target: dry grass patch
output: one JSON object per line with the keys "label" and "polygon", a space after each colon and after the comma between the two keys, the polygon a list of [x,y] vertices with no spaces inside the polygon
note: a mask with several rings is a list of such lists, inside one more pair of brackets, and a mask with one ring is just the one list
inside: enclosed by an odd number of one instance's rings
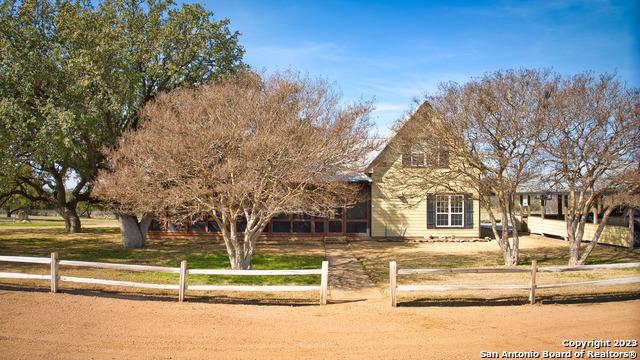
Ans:
{"label": "dry grass patch", "polygon": [[[504,262],[499,247],[495,242],[431,243],[359,241],[350,243],[353,252],[382,291],[388,294],[389,286],[389,261],[396,261],[398,269],[455,268],[481,268],[504,267]],[[515,273],[513,274],[444,274],[422,275],[398,275],[398,285],[409,285],[416,284],[433,285],[530,284],[530,273]],[[540,237],[530,236],[521,239],[519,268],[530,268],[532,260],[538,260],[538,267],[563,266],[568,265],[568,243]],[[425,300],[430,301],[485,301],[489,300],[524,301],[528,298],[528,291],[516,290],[501,291],[493,290],[482,291],[414,292],[399,293],[399,301]],[[543,301],[552,299],[558,301],[582,298],[637,297],[640,293],[640,284],[564,288],[539,290],[536,296]],[[537,273],[537,284],[544,284],[578,282],[640,276],[640,269],[586,271],[558,273]],[[588,260],[588,264],[603,264],[633,262],[640,262],[640,253],[607,246],[597,246]]]}

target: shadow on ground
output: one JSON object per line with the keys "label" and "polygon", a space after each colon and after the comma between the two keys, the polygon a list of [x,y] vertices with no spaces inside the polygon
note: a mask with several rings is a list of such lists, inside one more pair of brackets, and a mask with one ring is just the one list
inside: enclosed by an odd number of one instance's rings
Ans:
{"label": "shadow on ground", "polygon": [[[192,303],[220,304],[243,305],[280,306],[294,307],[299,306],[318,306],[320,300],[310,299],[282,299],[237,297],[222,294],[211,296],[186,296],[185,302]],[[126,300],[137,301],[171,302],[178,303],[178,298],[177,293],[175,296],[152,294],[129,293],[120,291],[116,292],[110,292],[102,290],[67,289],[58,291],[59,294],[67,294],[88,297]],[[23,287],[9,285],[0,285],[0,291],[8,291],[30,293],[36,292],[41,293],[47,293],[51,290],[43,288]]]}
{"label": "shadow on ground", "polygon": [[[409,301],[398,301],[397,306],[402,307],[476,307],[480,306],[485,307],[495,307],[508,306],[529,305],[529,300],[499,299],[489,299],[475,298],[473,299],[460,299],[444,300],[422,299],[417,299]],[[561,299],[555,299],[551,298],[547,299],[543,298],[537,300],[536,304],[540,305],[561,304],[584,304],[607,303],[619,302],[635,300],[640,300],[640,294],[603,294],[600,296],[565,296]]]}

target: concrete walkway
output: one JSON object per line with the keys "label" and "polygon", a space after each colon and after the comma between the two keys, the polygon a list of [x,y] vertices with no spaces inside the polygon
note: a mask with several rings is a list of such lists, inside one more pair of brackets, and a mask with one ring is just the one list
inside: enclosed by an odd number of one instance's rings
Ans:
{"label": "concrete walkway", "polygon": [[326,258],[329,263],[329,279],[328,284],[329,290],[329,294],[328,298],[333,301],[362,301],[378,299],[382,299],[382,295],[378,288],[370,278],[359,261],[354,256],[347,243],[325,243]]}

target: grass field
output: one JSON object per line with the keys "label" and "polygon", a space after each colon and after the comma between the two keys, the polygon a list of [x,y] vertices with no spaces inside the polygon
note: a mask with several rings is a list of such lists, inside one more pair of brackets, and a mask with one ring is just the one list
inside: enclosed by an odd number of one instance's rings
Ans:
{"label": "grass field", "polygon": [[[5,228],[14,228],[47,227],[64,227],[64,219],[58,216],[30,216],[30,222],[14,222],[13,218],[0,217],[0,229]],[[82,218],[82,227],[117,227],[117,221],[113,218]]]}
{"label": "grass field", "polygon": [[[196,237],[184,238],[150,238],[146,248],[129,250],[122,247],[120,234],[115,221],[108,219],[88,219],[83,222],[84,233],[67,235],[64,231],[64,222],[55,218],[36,218],[26,226],[5,222],[0,224],[0,255],[34,256],[47,257],[54,251],[59,252],[59,259],[178,267],[181,261],[186,260],[189,268],[210,269],[229,269],[229,262],[223,241]],[[501,267],[504,263],[500,250],[496,242],[431,243],[356,241],[348,245],[383,293],[388,293],[388,261],[397,261],[399,269],[418,268],[460,268]],[[257,269],[318,269],[325,258],[324,242],[315,240],[270,240],[258,242],[252,265]],[[563,266],[568,264],[568,243],[560,241],[531,236],[522,238],[519,267],[530,268],[532,259],[538,260],[538,267]],[[398,277],[398,284],[527,284],[530,278],[528,274],[478,274],[440,275],[404,275]],[[299,285],[320,284],[319,275],[285,276],[189,276],[188,284]],[[640,288],[638,284],[586,287],[547,290],[538,292],[538,297],[542,299],[604,298],[615,297],[639,297]],[[522,300],[527,294],[518,290],[505,292],[498,291],[430,293],[400,293],[399,301],[451,301]],[[62,275],[126,281],[177,284],[177,274],[149,273],[68,267],[60,267]],[[538,283],[576,282],[640,276],[640,269],[627,269],[584,272],[550,273],[538,274]],[[640,252],[606,246],[597,246],[589,259],[589,264],[604,264],[628,262],[640,262]],[[5,263],[0,263],[0,271],[9,271],[48,274],[48,266]],[[25,285],[45,288],[49,285],[44,281],[25,281]],[[65,288],[86,288],[92,285],[64,283]],[[134,289],[139,293],[153,290]],[[3,280],[5,284],[16,280]]]}
{"label": "grass field", "polygon": [[[229,269],[230,265],[224,244],[221,240],[195,238],[149,239],[146,247],[142,249],[123,249],[118,224],[111,220],[92,219],[86,222],[94,227],[83,226],[83,234],[65,234],[64,223],[55,219],[35,219],[26,226],[11,223],[0,224],[0,255],[47,257],[53,252],[58,252],[58,259],[174,267],[179,267],[181,261],[186,260],[190,269]],[[324,247],[321,241],[298,241],[289,243],[285,242],[262,242],[258,244],[256,254],[252,257],[254,269],[319,269],[324,259]],[[270,276],[220,276],[190,275],[187,283],[193,285],[228,284],[251,285],[319,285],[320,275]],[[60,275],[147,283],[170,284],[178,284],[178,274],[138,272],[70,267],[60,266]],[[40,274],[48,274],[49,268],[43,265],[8,263],[0,263],[0,271]],[[99,285],[74,284],[64,283],[63,288],[100,288]],[[45,281],[24,280],[25,284],[38,287],[48,287]],[[167,293],[163,291],[135,289],[136,292],[154,292]],[[129,290],[117,288],[110,288],[115,291]]]}

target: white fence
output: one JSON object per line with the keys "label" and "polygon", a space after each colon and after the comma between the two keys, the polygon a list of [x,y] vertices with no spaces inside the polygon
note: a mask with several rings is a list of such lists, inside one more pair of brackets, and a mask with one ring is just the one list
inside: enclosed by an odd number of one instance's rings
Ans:
{"label": "white fence", "polygon": [[[249,291],[276,292],[320,291],[320,305],[326,305],[327,301],[328,271],[328,262],[323,260],[321,269],[299,270],[223,270],[187,269],[187,262],[182,260],[180,268],[139,265],[63,260],[58,260],[58,254],[54,252],[50,258],[44,257],[0,256],[0,261],[39,264],[49,264],[51,269],[49,275],[0,272],[0,278],[51,280],[51,292],[57,292],[59,281],[94,284],[173,290],[179,290],[179,301],[183,302],[187,290]],[[249,276],[262,275],[271,275],[275,276],[288,275],[307,275],[312,274],[321,275],[321,286],[245,286],[223,285],[186,285],[186,279],[188,274]],[[59,265],[68,266],[111,269],[118,270],[174,273],[180,275],[179,284],[154,284],[98,279],[61,276],[59,270]]]}
{"label": "white fence", "polygon": [[[611,279],[605,280],[583,282],[550,284],[540,285],[536,284],[536,274],[540,272],[555,272],[578,271],[613,269],[619,269],[640,267],[640,263],[627,263],[600,265],[569,266],[538,268],[536,260],[533,260],[531,269],[521,268],[482,268],[460,269],[397,269],[397,265],[395,261],[390,262],[389,268],[390,282],[390,303],[393,307],[397,306],[396,295],[397,291],[444,291],[467,290],[529,290],[529,299],[531,304],[535,304],[536,289],[542,289],[566,287],[583,286],[611,285],[616,284],[639,283],[640,277]],[[489,285],[397,285],[397,275],[416,274],[443,274],[441,273],[452,274],[475,273],[531,273],[531,280],[529,284]]]}

